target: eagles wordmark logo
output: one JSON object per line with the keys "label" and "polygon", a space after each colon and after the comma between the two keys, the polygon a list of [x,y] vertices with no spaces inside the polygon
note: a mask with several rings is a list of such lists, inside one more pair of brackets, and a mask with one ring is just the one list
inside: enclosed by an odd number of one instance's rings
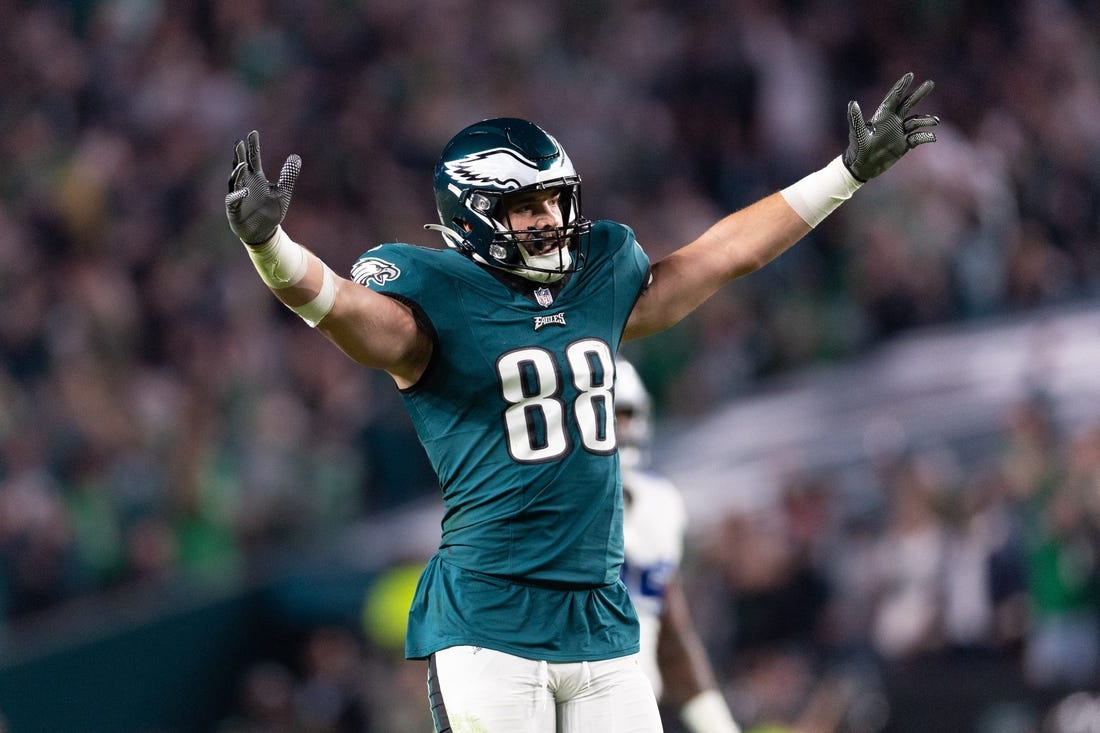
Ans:
{"label": "eagles wordmark logo", "polygon": [[398,278],[401,273],[400,269],[392,263],[376,257],[365,257],[356,262],[351,271],[352,280],[367,287],[372,282],[380,286]]}
{"label": "eagles wordmark logo", "polygon": [[555,325],[566,326],[565,314],[564,311],[546,316],[534,316],[534,330],[536,331],[547,325]]}

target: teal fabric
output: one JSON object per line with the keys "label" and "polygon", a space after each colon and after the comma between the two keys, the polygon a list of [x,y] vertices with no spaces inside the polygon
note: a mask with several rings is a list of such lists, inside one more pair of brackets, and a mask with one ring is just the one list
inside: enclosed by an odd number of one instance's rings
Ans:
{"label": "teal fabric", "polygon": [[618,576],[623,557],[622,504],[611,395],[614,359],[628,315],[648,278],[649,261],[627,226],[597,221],[585,268],[572,276],[548,304],[527,296],[543,286],[530,282],[530,294],[519,293],[458,252],[387,243],[364,254],[352,271],[355,280],[409,304],[436,339],[432,363],[420,382],[402,393],[414,425],[439,478],[445,507],[440,548],[422,576],[410,615],[405,654],[417,659],[449,645],[468,644],[551,661],[596,660],[637,651],[637,621]]}

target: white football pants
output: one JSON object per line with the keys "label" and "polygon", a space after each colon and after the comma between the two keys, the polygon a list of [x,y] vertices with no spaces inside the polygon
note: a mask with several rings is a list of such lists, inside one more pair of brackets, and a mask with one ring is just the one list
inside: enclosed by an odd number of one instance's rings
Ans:
{"label": "white football pants", "polygon": [[429,660],[428,687],[437,733],[661,733],[662,726],[653,690],[635,655],[602,661],[563,663],[530,660],[493,650],[470,646],[458,646],[436,652]]}

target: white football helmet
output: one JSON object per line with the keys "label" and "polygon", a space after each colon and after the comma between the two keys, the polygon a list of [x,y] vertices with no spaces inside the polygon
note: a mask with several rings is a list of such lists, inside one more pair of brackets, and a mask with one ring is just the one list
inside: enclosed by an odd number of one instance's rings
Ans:
{"label": "white football helmet", "polygon": [[614,390],[616,421],[616,431],[621,465],[625,468],[641,468],[648,460],[649,448],[652,436],[651,415],[651,398],[635,367],[619,356],[616,360],[616,378]]}

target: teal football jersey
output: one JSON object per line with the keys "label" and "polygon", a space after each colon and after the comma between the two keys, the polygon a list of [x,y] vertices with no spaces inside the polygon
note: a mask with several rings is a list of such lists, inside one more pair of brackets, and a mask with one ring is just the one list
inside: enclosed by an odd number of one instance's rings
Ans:
{"label": "teal football jersey", "polygon": [[614,359],[626,321],[648,278],[649,261],[629,228],[610,222],[596,222],[586,263],[556,294],[532,281],[528,298],[455,250],[435,250],[403,244],[386,244],[368,251],[353,265],[353,280],[409,304],[434,340],[433,360],[417,384],[401,392],[412,421],[439,479],[445,508],[439,550],[424,569],[410,613],[405,654],[419,659],[448,646],[468,644],[550,661],[599,660],[638,651],[637,619],[619,575],[623,558],[622,504],[613,410]]}

